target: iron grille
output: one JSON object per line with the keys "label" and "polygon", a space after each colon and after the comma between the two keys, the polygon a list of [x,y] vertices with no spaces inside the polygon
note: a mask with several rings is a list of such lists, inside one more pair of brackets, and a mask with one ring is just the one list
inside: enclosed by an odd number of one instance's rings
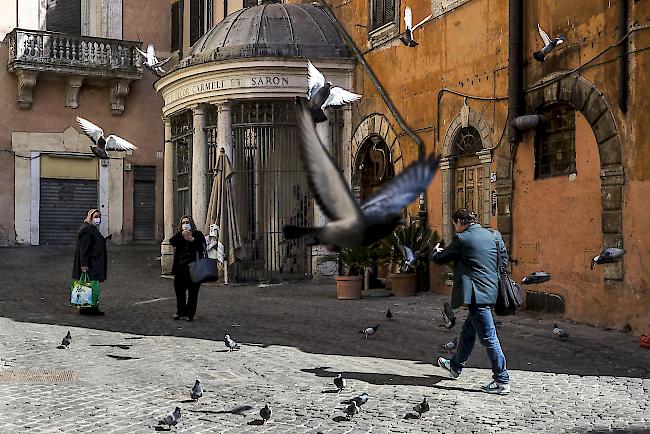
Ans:
{"label": "iron grille", "polygon": [[536,135],[535,158],[535,178],[541,178],[559,176],[565,176],[576,172],[575,131],[575,109],[567,105],[556,105],[548,109],[546,113],[547,123]]}
{"label": "iron grille", "polygon": [[176,222],[180,220],[181,216],[191,214],[191,176],[192,146],[193,124],[191,111],[185,111],[172,117],[171,122],[172,134],[171,141],[174,148],[175,165],[174,188],[176,192],[174,204],[174,213]]}
{"label": "iron grille", "polygon": [[483,149],[481,136],[476,128],[469,126],[460,129],[456,134],[454,138],[453,147],[455,155],[459,156],[468,155],[474,155]]}
{"label": "iron grille", "polygon": [[343,172],[343,158],[342,154],[343,144],[343,128],[344,124],[343,111],[341,108],[331,108],[329,111],[329,124],[331,141],[331,154],[335,163],[341,172]]}
{"label": "iron grille", "polygon": [[233,122],[233,160],[234,178],[233,187],[234,203],[238,217],[242,246],[233,274],[239,280],[273,280],[308,277],[310,273],[310,249],[303,240],[284,240],[281,229],[285,224],[311,225],[313,213],[310,194],[299,156],[295,125],[295,104],[292,100],[241,102],[234,105],[232,110]]}

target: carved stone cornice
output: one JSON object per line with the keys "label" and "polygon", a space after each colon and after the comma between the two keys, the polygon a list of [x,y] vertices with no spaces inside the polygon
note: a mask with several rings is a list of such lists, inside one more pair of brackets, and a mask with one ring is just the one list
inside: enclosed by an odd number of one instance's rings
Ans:
{"label": "carved stone cornice", "polygon": [[28,109],[31,107],[33,100],[32,91],[36,84],[36,78],[38,73],[34,71],[17,71],[16,75],[18,79],[17,87],[17,91],[18,95],[17,102],[20,109]]}

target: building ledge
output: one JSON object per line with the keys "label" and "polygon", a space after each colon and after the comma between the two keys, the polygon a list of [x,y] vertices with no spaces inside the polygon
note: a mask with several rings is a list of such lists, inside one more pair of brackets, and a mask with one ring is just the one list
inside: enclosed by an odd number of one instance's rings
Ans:
{"label": "building ledge", "polygon": [[83,83],[111,87],[110,100],[111,112],[116,115],[121,115],[125,107],[125,98],[128,94],[130,83],[140,79],[143,75],[141,57],[135,49],[141,47],[141,42],[63,34],[54,32],[14,29],[9,35],[9,54],[7,69],[18,77],[17,94],[18,98],[17,103],[20,108],[29,109],[33,103],[32,91],[39,77],[61,80],[67,83],[65,107],[78,108],[78,95]]}

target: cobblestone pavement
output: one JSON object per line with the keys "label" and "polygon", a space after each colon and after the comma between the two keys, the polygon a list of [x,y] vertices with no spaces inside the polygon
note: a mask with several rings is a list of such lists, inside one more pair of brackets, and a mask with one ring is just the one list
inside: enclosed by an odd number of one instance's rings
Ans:
{"label": "cobblestone pavement", "polygon": [[[282,432],[291,433],[550,432],[650,432],[650,352],[639,347],[637,336],[576,324],[551,316],[525,313],[504,320],[498,330],[511,372],[512,394],[503,398],[476,391],[491,378],[488,361],[482,348],[477,346],[468,367],[457,381],[445,379],[442,371],[431,364],[434,355],[445,355],[436,348],[459,333],[459,325],[450,331],[438,326],[443,296],[428,292],[411,298],[381,297],[378,291],[359,301],[336,301],[333,286],[295,283],[260,288],[256,285],[204,286],[199,296],[199,308],[194,323],[171,320],[175,304],[171,280],[159,278],[156,246],[110,246],[109,280],[102,286],[103,317],[83,317],[67,305],[72,249],[68,247],[0,248],[0,433],[50,432],[147,433],[161,428],[157,422],[177,405],[184,411],[178,432]],[[343,420],[343,401],[366,391],[371,397],[352,421]],[[189,389],[198,377],[207,391],[199,404],[189,401]],[[421,419],[413,418],[411,410],[426,395],[432,410]],[[225,332],[243,344],[240,351],[228,353],[222,341]],[[572,335],[567,342],[557,340],[550,329],[555,320]],[[258,411],[267,402],[275,411],[270,422],[261,426]],[[339,371],[348,381],[348,388],[336,395],[332,380]],[[365,340],[356,331],[374,323],[382,325],[376,335]],[[55,349],[69,329],[74,337],[68,350]],[[392,322],[383,318],[388,307],[396,316]],[[231,411],[239,406],[252,406],[251,411]]]}

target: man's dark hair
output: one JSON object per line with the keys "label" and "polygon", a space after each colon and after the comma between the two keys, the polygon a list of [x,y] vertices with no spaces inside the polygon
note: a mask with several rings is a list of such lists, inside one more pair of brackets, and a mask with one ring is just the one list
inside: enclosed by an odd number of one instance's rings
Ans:
{"label": "man's dark hair", "polygon": [[476,222],[476,216],[471,212],[464,208],[459,208],[461,209],[456,210],[452,216],[452,221],[458,223],[460,222],[463,225],[468,225]]}

